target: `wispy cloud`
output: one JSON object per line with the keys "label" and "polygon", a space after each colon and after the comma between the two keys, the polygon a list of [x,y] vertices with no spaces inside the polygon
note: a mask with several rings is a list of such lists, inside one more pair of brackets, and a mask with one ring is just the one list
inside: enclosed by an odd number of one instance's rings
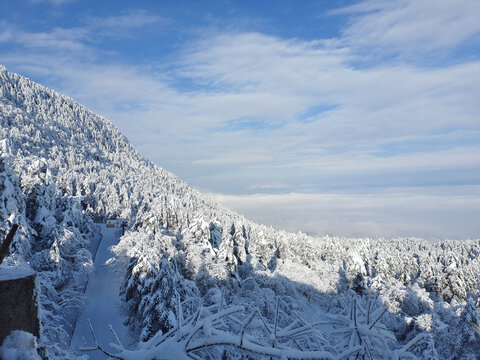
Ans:
{"label": "wispy cloud", "polygon": [[452,149],[441,151],[432,151],[381,157],[375,156],[368,153],[360,153],[354,152],[348,153],[330,154],[319,159],[309,160],[305,160],[299,159],[290,163],[286,162],[276,166],[288,168],[304,168],[308,167],[312,172],[320,168],[325,172],[350,172],[348,173],[359,172],[378,171],[382,170],[386,171],[397,170],[395,171],[432,170],[468,167],[480,167],[480,146],[464,148],[459,146]]}
{"label": "wispy cloud", "polygon": [[235,166],[241,164],[248,164],[265,163],[272,160],[271,156],[259,154],[258,152],[248,151],[244,151],[239,153],[229,153],[228,155],[224,155],[220,154],[214,157],[206,159],[200,159],[195,161],[196,164],[205,165],[224,165]]}
{"label": "wispy cloud", "polygon": [[46,31],[42,31],[36,32],[28,31],[17,25],[12,25],[5,21],[0,23],[0,42],[11,42],[26,47],[20,51],[33,53],[35,50],[39,51],[39,56],[46,56],[50,51],[53,58],[60,52],[67,52],[73,55],[85,54],[86,51],[89,55],[105,53],[97,45],[100,40],[109,37],[119,39],[127,37],[131,38],[135,36],[133,30],[146,27],[150,25],[162,23],[167,20],[159,16],[153,15],[144,10],[134,10],[117,16],[103,17],[89,17],[84,20],[85,25],[67,28],[55,27]]}
{"label": "wispy cloud", "polygon": [[89,17],[87,22],[96,28],[114,28],[123,27],[130,28],[141,27],[150,24],[155,23],[162,19],[160,16],[154,15],[143,9],[138,9],[119,15],[115,16],[103,17]]}
{"label": "wispy cloud", "polygon": [[63,5],[67,3],[70,3],[78,0],[29,0],[33,3],[50,3],[53,5],[58,6]]}
{"label": "wispy cloud", "polygon": [[3,31],[1,32],[0,33],[0,42],[4,42],[9,41],[12,39],[12,35],[11,32],[7,31]]}
{"label": "wispy cloud", "polygon": [[479,41],[480,25],[478,18],[480,14],[480,2],[470,0],[447,0],[443,1],[427,0],[422,1],[406,0],[383,1],[379,0],[369,0],[331,12],[334,14],[353,15],[350,25],[344,29],[343,41],[347,41],[349,46],[360,47],[364,46],[377,48],[386,51],[409,52],[413,51],[422,53],[433,50],[447,50],[460,45],[467,40]]}
{"label": "wispy cloud", "polygon": [[252,190],[258,190],[277,189],[284,189],[289,187],[285,184],[281,183],[263,183],[261,184],[253,185],[249,186],[249,189]]}
{"label": "wispy cloud", "polygon": [[117,37],[132,37],[131,31],[139,28],[143,28],[151,25],[169,22],[166,18],[156,15],[154,15],[143,9],[137,9],[119,15],[106,17],[89,17],[85,19],[86,27],[97,36],[106,37],[104,36]]}
{"label": "wispy cloud", "polygon": [[32,49],[47,50],[53,49],[57,52],[62,51],[74,52],[77,53],[86,51],[88,47],[83,41],[88,37],[89,33],[88,29],[84,28],[65,29],[59,28],[55,28],[49,32],[41,32],[35,33],[18,31],[14,37],[14,41],[22,45]]}

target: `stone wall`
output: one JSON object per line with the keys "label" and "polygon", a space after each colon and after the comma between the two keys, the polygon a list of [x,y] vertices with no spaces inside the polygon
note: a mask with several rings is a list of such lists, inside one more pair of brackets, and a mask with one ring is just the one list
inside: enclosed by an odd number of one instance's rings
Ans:
{"label": "stone wall", "polygon": [[38,315],[35,280],[36,274],[30,274],[22,277],[6,279],[0,276],[0,345],[6,336],[13,330],[23,330],[31,333],[38,338],[40,337],[40,327]]}

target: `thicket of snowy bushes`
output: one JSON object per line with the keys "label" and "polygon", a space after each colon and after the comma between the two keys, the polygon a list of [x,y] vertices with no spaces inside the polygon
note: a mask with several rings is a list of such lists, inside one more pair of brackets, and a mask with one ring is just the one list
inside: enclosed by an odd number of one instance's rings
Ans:
{"label": "thicket of snowy bushes", "polygon": [[[285,347],[285,357],[302,352],[325,352],[325,358],[338,356],[351,348],[364,358],[396,357],[406,353],[427,359],[471,358],[480,352],[478,300],[480,272],[480,240],[429,243],[420,239],[356,239],[331,237],[313,238],[301,233],[293,234],[253,223],[232,211],[214,203],[170,173],[144,160],[111,123],[68,98],[0,67],[0,240],[8,230],[13,213],[21,227],[3,267],[31,267],[39,273],[43,345],[51,359],[72,357],[68,344],[73,321],[82,303],[82,290],[92,265],[91,243],[98,231],[92,217],[127,219],[130,228],[114,250],[128,271],[120,293],[129,311],[129,323],[138,335],[139,350],[159,353],[171,342],[180,343],[191,336],[191,342],[182,349],[190,356],[209,356],[213,358],[262,358],[261,352],[239,346],[241,325],[254,314],[244,334],[249,342],[255,337],[272,351]],[[272,337],[272,327],[282,332],[303,328],[302,339]],[[228,344],[192,350],[187,347],[217,339],[228,336]],[[382,317],[370,328],[371,323],[381,311]],[[127,352],[117,343],[116,353]],[[223,316],[227,308],[234,312]]]}

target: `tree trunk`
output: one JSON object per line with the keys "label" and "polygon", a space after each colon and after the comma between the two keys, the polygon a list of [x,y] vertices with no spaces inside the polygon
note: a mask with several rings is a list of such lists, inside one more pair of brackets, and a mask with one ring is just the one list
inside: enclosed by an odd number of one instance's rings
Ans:
{"label": "tree trunk", "polygon": [[12,227],[7,235],[5,240],[0,248],[0,264],[2,263],[8,252],[8,250],[13,240],[15,234],[19,226],[18,224],[13,224]]}

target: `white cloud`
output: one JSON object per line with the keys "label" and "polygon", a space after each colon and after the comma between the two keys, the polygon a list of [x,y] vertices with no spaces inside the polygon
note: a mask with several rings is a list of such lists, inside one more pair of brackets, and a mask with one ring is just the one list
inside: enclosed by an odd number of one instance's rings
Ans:
{"label": "white cloud", "polygon": [[301,231],[320,236],[324,235],[366,237],[397,237],[408,236],[425,238],[429,240],[478,238],[480,233],[480,224],[476,220],[480,207],[480,187],[476,186],[458,187],[387,189],[383,192],[365,193],[315,193],[303,194],[297,193],[281,194],[234,195],[210,194],[213,199],[237,210],[252,220],[290,231]]}
{"label": "white cloud", "polygon": [[[316,42],[287,41],[259,34],[229,34],[203,41],[200,46],[187,53],[184,73],[197,81],[216,85],[219,93],[234,93],[235,97],[231,99],[225,97],[221,109],[230,108],[231,100],[244,100],[241,104],[245,116],[255,116],[255,110],[260,117],[294,120],[308,108],[320,104],[337,104],[339,109],[329,112],[334,123],[354,124],[356,131],[366,129],[358,124],[377,127],[380,121],[389,126],[404,130],[412,124],[429,129],[445,126],[446,118],[450,125],[455,121],[468,121],[471,125],[476,119],[476,108],[472,90],[478,90],[478,85],[473,82],[471,74],[480,72],[480,63],[464,64],[454,67],[432,70],[421,70],[411,66],[389,66],[385,64],[378,68],[366,70],[357,70],[345,64],[348,55],[322,48]],[[330,120],[322,115],[323,124]],[[253,101],[263,97],[261,104]],[[460,107],[465,114],[457,114]],[[228,112],[223,114],[227,118],[231,116]]]}
{"label": "white cloud", "polygon": [[90,17],[86,19],[86,26],[95,36],[99,36],[102,38],[107,36],[116,38],[133,37],[134,35],[133,31],[153,25],[166,23],[167,19],[157,15],[154,15],[143,9],[137,9],[114,16],[104,17]]}
{"label": "white cloud", "polygon": [[424,0],[420,1],[412,0],[396,0],[392,1],[369,0],[336,11],[332,13],[356,15],[352,18],[350,26],[345,29],[344,35],[349,45],[355,47],[362,46],[375,47],[379,49],[383,47],[392,48],[399,51],[417,51],[442,50],[454,47],[471,38],[480,34],[480,2],[473,0]]}
{"label": "white cloud", "polygon": [[[13,35],[11,31],[9,30],[2,30],[4,31],[0,31],[0,43],[3,42],[8,42],[12,40],[13,39]],[[0,26],[3,25],[0,21]]]}
{"label": "white cloud", "polygon": [[205,165],[224,165],[235,166],[241,164],[259,163],[263,163],[271,161],[273,159],[269,156],[260,154],[256,152],[248,151],[244,151],[237,153],[231,153],[227,155],[219,154],[214,157],[207,159],[200,159],[195,161],[196,164]]}
{"label": "white cloud", "polygon": [[[153,15],[144,10],[133,10],[117,16],[103,17],[90,17],[85,20],[86,25],[68,28],[54,27],[48,31],[38,32],[30,32],[18,27],[5,22],[0,22],[0,42],[10,42],[19,44],[27,48],[22,52],[28,52],[32,55],[46,57],[50,50],[50,57],[56,57],[59,52],[67,52],[71,56],[82,56],[81,62],[85,62],[84,56],[99,55],[106,52],[101,50],[95,46],[99,40],[109,37],[113,37],[117,39],[127,37],[134,37],[133,30],[143,28],[153,24],[161,23],[167,20],[159,16]],[[32,53],[36,50],[43,53]],[[94,59],[90,59],[92,63]]]}
{"label": "white cloud", "polygon": [[36,3],[41,3],[43,2],[50,3],[53,5],[57,6],[64,5],[64,4],[76,1],[77,0],[30,0],[31,2]]}
{"label": "white cloud", "polygon": [[249,186],[249,190],[257,190],[276,189],[284,189],[289,187],[285,184],[281,183],[263,183],[261,184],[253,185]]}
{"label": "white cloud", "polygon": [[340,172],[357,173],[372,171],[384,171],[399,170],[404,171],[421,170],[425,171],[443,169],[449,169],[467,167],[480,168],[480,146],[466,148],[458,147],[443,151],[432,151],[409,154],[396,155],[380,157],[365,153],[359,153],[353,152],[349,153],[331,154],[307,161],[299,159],[277,165],[278,167],[293,168],[308,168],[311,170],[320,169],[326,172],[336,173]]}
{"label": "white cloud", "polygon": [[81,28],[66,29],[56,28],[49,32],[30,33],[19,30],[14,38],[14,41],[25,46],[33,49],[46,50],[54,49],[56,52],[63,51],[81,53],[88,50],[88,46],[82,41],[86,39],[88,33],[87,29]]}
{"label": "white cloud", "polygon": [[87,19],[89,24],[97,28],[112,28],[125,27],[130,28],[141,27],[150,24],[156,23],[162,19],[160,16],[152,15],[147,11],[142,9],[138,9],[123,14],[121,15],[105,17],[91,17]]}

